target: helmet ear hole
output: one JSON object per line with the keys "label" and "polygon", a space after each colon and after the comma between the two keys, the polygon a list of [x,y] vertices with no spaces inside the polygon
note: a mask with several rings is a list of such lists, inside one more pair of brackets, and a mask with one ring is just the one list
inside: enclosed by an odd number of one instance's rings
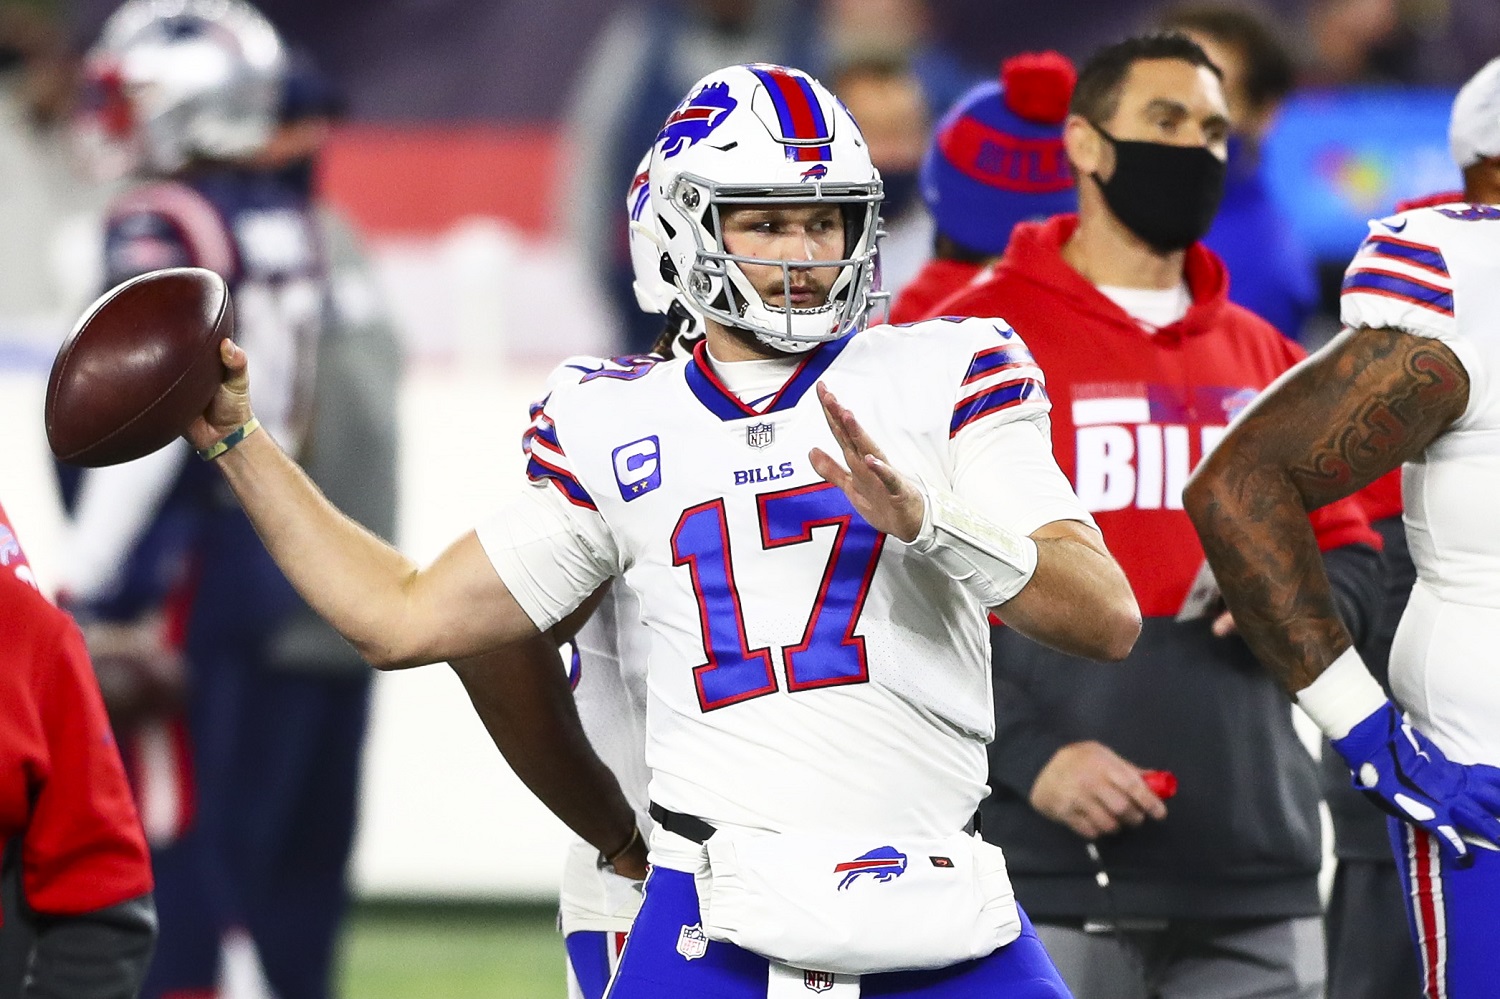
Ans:
{"label": "helmet ear hole", "polygon": [[864,205],[844,204],[839,207],[844,229],[844,256],[850,256],[853,250],[857,246],[863,235],[864,223],[863,215],[867,209]]}

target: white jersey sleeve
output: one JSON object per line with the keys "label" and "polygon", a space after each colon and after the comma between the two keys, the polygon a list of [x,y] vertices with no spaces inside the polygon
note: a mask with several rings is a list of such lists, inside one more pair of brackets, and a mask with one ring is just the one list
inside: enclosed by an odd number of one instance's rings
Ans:
{"label": "white jersey sleeve", "polygon": [[1370,231],[1346,271],[1341,294],[1341,322],[1347,327],[1392,328],[1443,342],[1458,357],[1470,379],[1470,400],[1466,420],[1490,393],[1490,341],[1500,341],[1492,326],[1500,316],[1500,267],[1495,250],[1500,231],[1500,207],[1460,204],[1417,209],[1368,223]]}
{"label": "white jersey sleeve", "polygon": [[1094,526],[1094,521],[1053,458],[1050,433],[1050,402],[1045,390],[1045,375],[1019,335],[1001,320],[971,320],[962,324],[959,335],[971,341],[972,353],[958,389],[949,433],[954,492],[997,523],[1024,536],[1055,520],[1075,520]]}
{"label": "white jersey sleeve", "polygon": [[547,396],[531,407],[532,422],[523,436],[530,487],[477,530],[478,539],[502,580],[539,630],[547,630],[578,606],[604,582],[622,572],[618,543],[575,473],[547,407],[556,391],[594,368],[589,366],[593,359],[569,359],[549,377]]}

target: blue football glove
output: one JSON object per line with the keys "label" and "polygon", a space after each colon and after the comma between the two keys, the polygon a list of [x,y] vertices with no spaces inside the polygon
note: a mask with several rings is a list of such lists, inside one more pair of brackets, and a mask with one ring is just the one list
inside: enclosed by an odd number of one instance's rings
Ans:
{"label": "blue football glove", "polygon": [[1474,859],[1465,835],[1500,845],[1500,767],[1481,765],[1466,765],[1450,762],[1430,740],[1405,721],[1392,703],[1388,702],[1354,727],[1346,737],[1330,742],[1352,769],[1354,785],[1383,810],[1436,836],[1443,851],[1462,868],[1471,865]]}

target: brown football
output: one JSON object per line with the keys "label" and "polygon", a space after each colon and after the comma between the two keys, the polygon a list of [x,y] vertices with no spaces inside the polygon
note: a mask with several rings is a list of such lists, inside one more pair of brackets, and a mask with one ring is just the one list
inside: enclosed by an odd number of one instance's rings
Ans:
{"label": "brown football", "polygon": [[218,349],[222,338],[234,336],[234,312],[227,285],[219,275],[206,269],[187,267],[154,271],[121,283],[91,305],[62,345],[52,367],[45,401],[45,425],[51,451],[62,462],[89,467],[117,464],[152,453],[179,437],[208,405],[225,373]]}

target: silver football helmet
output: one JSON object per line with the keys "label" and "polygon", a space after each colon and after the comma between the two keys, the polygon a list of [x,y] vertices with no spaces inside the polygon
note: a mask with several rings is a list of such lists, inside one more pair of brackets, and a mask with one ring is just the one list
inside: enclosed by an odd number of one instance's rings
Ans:
{"label": "silver football helmet", "polygon": [[286,51],[274,27],[253,7],[241,0],[129,0],[110,17],[86,59],[84,108],[77,129],[85,151],[105,173],[136,171],[159,174],[172,172],[195,160],[239,160],[265,148],[277,125],[287,65]]}

